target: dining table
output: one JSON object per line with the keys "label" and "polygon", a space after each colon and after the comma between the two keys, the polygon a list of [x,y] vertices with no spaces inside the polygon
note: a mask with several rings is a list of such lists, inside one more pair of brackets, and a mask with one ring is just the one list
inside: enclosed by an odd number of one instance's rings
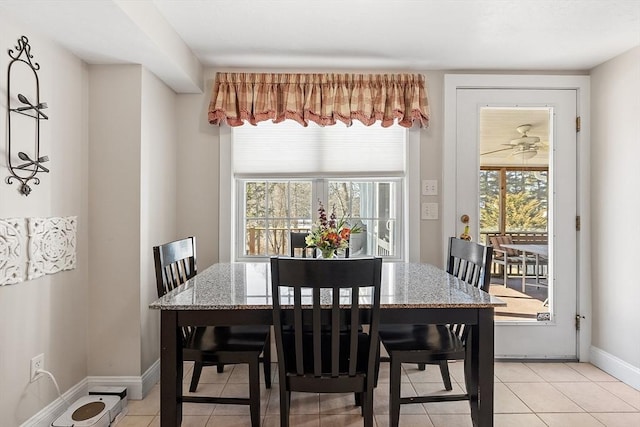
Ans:
{"label": "dining table", "polygon": [[[461,280],[438,267],[425,263],[384,262],[382,270],[380,322],[388,324],[466,324],[469,329],[464,364],[469,373],[466,386],[470,399],[471,418],[474,426],[485,427],[493,426],[494,393],[494,308],[506,305],[503,301]],[[183,365],[181,346],[182,326],[272,325],[272,307],[270,266],[268,262],[216,263],[200,272],[186,283],[150,304],[149,308],[160,310],[161,342],[160,359],[161,363],[160,382],[161,405],[160,414],[160,427],[179,427],[182,421]],[[365,315],[368,295],[364,293],[360,296]]]}
{"label": "dining table", "polygon": [[527,260],[529,259],[527,254],[531,254],[535,259],[535,277],[536,279],[535,286],[548,286],[540,284],[539,270],[542,259],[547,260],[549,255],[548,250],[548,245],[544,244],[501,244],[502,248],[512,249],[521,252],[522,266],[522,293],[526,292],[527,278],[526,271]]}

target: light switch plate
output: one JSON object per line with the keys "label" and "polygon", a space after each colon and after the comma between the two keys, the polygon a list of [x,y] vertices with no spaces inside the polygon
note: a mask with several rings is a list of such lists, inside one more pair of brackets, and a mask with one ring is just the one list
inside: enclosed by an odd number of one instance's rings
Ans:
{"label": "light switch plate", "polygon": [[438,211],[439,207],[438,203],[422,203],[421,208],[421,219],[426,220],[437,220],[438,218]]}
{"label": "light switch plate", "polygon": [[422,180],[422,195],[425,196],[433,196],[438,195],[438,181],[436,180]]}

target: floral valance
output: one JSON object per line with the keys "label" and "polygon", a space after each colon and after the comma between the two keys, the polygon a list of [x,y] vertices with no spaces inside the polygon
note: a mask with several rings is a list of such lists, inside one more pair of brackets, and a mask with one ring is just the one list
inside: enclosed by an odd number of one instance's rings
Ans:
{"label": "floral valance", "polygon": [[309,120],[322,126],[333,125],[339,120],[349,126],[353,120],[358,120],[368,126],[379,120],[384,128],[396,123],[405,127],[411,127],[415,121],[422,127],[428,127],[429,111],[424,76],[417,74],[296,74],[217,73],[209,108],[208,119],[211,124],[227,124],[231,126],[239,126],[247,122],[254,125],[260,121],[271,120],[277,123],[290,118],[307,127]]}

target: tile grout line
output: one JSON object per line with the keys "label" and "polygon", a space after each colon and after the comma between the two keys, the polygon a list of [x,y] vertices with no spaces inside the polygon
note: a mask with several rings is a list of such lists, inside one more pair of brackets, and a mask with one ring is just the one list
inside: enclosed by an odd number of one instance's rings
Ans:
{"label": "tile grout line", "polygon": [[[538,376],[542,379],[541,383],[549,384],[554,389],[559,392],[584,412],[574,412],[560,413],[550,412],[547,414],[586,414],[598,423],[603,424],[600,420],[593,415],[597,412],[589,412],[582,406],[559,388],[556,383],[591,383],[595,385],[604,392],[625,403],[634,409],[633,411],[615,411],[610,413],[621,413],[636,414],[640,413],[640,409],[636,408],[624,399],[610,391],[597,382],[588,377],[570,365],[562,364],[586,379],[586,381],[559,381],[553,382],[546,379],[540,375],[526,362],[520,362],[522,366],[526,366],[533,374]],[[504,382],[495,374],[494,384],[500,383],[505,385],[506,387],[530,412],[521,414],[535,414],[536,418],[543,424],[549,426],[540,416],[548,413],[542,411],[536,412],[528,405],[524,402],[520,396],[510,387],[508,382]],[[266,395],[264,397],[266,403],[264,408],[264,412],[261,418],[261,425],[265,425],[269,416],[279,417],[279,414],[270,414],[268,413],[274,388],[265,391]],[[323,415],[320,408],[320,395],[316,394],[316,398],[317,412],[311,412],[308,414],[290,414],[293,415],[305,415],[317,420],[319,426],[321,424]],[[438,381],[427,381],[421,382],[416,380],[420,378],[418,374],[412,379],[405,370],[404,374],[407,375],[408,382],[407,383],[417,395],[416,384],[422,384],[435,383]],[[210,384],[222,384],[222,391],[229,384],[248,384],[245,382],[230,383],[229,381],[236,366],[229,366],[232,370],[224,382]],[[418,416],[426,416],[429,421],[435,426],[432,415],[448,415],[446,414],[432,414],[423,406],[425,414],[412,414]],[[378,418],[382,419],[389,414],[378,414],[374,413],[374,424],[379,427]],[[215,415],[215,406],[212,411],[207,417],[206,424],[212,423],[212,419]],[[159,415],[159,410],[147,425],[147,427],[151,426]],[[506,413],[501,415],[517,415],[521,413]],[[459,382],[454,380],[455,384],[462,389],[462,387]],[[272,381],[272,388],[280,385]],[[609,383],[618,383],[621,381],[617,380],[615,381],[606,381]],[[333,414],[346,417],[351,414]],[[384,386],[388,386],[388,383],[380,383]],[[127,415],[127,416],[136,417],[133,415]]]}

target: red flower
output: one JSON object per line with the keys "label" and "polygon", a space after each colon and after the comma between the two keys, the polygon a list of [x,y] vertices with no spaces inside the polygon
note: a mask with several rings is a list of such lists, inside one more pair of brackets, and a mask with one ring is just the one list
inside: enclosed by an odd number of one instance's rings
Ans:
{"label": "red flower", "polygon": [[333,250],[334,251],[348,248],[350,235],[361,231],[359,226],[352,227],[348,227],[345,218],[338,221],[334,207],[329,215],[322,204],[319,199],[318,216],[318,222],[312,226],[310,233],[306,236],[305,241],[308,247],[316,247],[323,251]]}
{"label": "red flower", "polygon": [[330,242],[333,245],[337,245],[339,242],[340,236],[335,232],[328,232],[326,235],[326,240]]}
{"label": "red flower", "polygon": [[340,236],[342,239],[349,240],[351,232],[351,229],[346,227],[344,227],[340,232]]}

